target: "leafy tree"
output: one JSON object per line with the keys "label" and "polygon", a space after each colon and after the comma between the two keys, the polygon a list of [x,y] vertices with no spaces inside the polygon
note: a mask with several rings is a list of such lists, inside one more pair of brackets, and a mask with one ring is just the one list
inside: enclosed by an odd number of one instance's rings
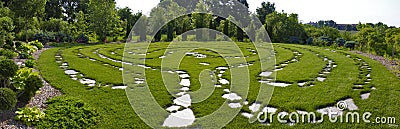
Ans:
{"label": "leafy tree", "polygon": [[302,41],[306,39],[307,38],[306,34],[306,30],[304,30],[304,28],[298,21],[298,16],[297,14],[293,14],[287,15],[289,14],[283,13],[274,12],[268,15],[267,14],[266,23],[266,28],[270,37],[273,43],[274,42],[288,42],[291,36],[299,38]]}
{"label": "leafy tree", "polygon": [[128,37],[132,28],[135,24],[138,19],[142,16],[142,13],[140,12],[136,14],[133,14],[130,8],[126,7],[125,8],[117,9],[117,13],[120,18],[120,20],[124,22],[125,23],[125,27],[124,28],[126,32],[125,35],[125,37]]}
{"label": "leafy tree", "polygon": [[[4,46],[2,45],[8,41],[9,42],[11,41],[12,43],[13,38],[13,34],[12,32],[14,28],[13,22],[11,18],[9,17],[0,17],[0,46]],[[12,47],[14,46],[10,46],[8,47]]]}
{"label": "leafy tree", "polygon": [[[4,3],[0,1],[0,17],[13,17],[13,13],[12,15],[13,12],[9,9],[7,4],[4,4]],[[12,1],[7,1],[10,2]]]}
{"label": "leafy tree", "polygon": [[118,29],[120,24],[119,23],[120,21],[115,9],[115,4],[113,0],[90,0],[89,5],[89,12],[88,17],[90,25],[90,29],[94,32],[99,36],[100,41],[105,42],[107,41],[107,36],[111,36],[115,30],[113,29]]}
{"label": "leafy tree", "polygon": [[386,30],[385,34],[386,32],[385,40],[388,46],[388,50],[392,57],[395,57],[399,55],[400,47],[400,28],[393,28]]}
{"label": "leafy tree", "polygon": [[[87,13],[90,6],[89,0],[61,0],[61,5],[63,9],[63,14],[65,14],[64,19],[70,23],[74,22],[79,11],[81,11],[85,13]],[[106,0],[104,0],[110,2],[112,1]],[[105,7],[104,9],[106,9]],[[113,7],[112,9],[114,9]]]}
{"label": "leafy tree", "polygon": [[[194,23],[194,27],[197,28],[208,28],[208,22],[212,17],[213,16],[209,14],[199,13],[196,13],[192,14],[192,20]],[[195,12],[207,12],[207,6],[204,2],[200,1],[196,6]],[[203,38],[203,31],[202,33],[200,29],[200,31],[196,32],[196,39],[200,41],[202,41],[207,40]]]}
{"label": "leafy tree", "polygon": [[[16,16],[18,17],[22,17],[25,21],[25,30],[26,34],[28,32],[28,28],[29,20],[31,20],[33,17],[41,15],[44,12],[45,8],[46,0],[14,0],[10,6],[11,10],[13,10],[14,11]],[[27,34],[26,36],[26,40],[29,38]]]}
{"label": "leafy tree", "polygon": [[272,13],[275,12],[275,3],[266,2],[268,3],[262,2],[261,5],[262,6],[256,9],[257,16],[263,25],[264,23],[265,25],[265,20],[267,15]]}
{"label": "leafy tree", "polygon": [[61,32],[66,29],[67,25],[68,27],[68,22],[62,20],[62,19],[51,18],[47,21],[43,21],[41,26],[41,30],[51,32]]}
{"label": "leafy tree", "polygon": [[58,19],[63,18],[63,9],[61,4],[61,0],[49,0],[46,2],[45,11],[45,19],[48,20],[51,18],[55,18]]}
{"label": "leafy tree", "polygon": [[[152,9],[150,13],[150,17],[148,23],[149,21],[149,27],[151,28],[148,28],[152,31],[159,30],[156,28],[160,28],[164,25],[161,23],[164,23],[165,19],[163,16],[165,14],[165,10],[164,10],[160,7],[156,7]],[[159,31],[155,32],[151,32],[151,33],[155,33],[154,39],[151,41],[158,42],[161,40],[161,32]]]}

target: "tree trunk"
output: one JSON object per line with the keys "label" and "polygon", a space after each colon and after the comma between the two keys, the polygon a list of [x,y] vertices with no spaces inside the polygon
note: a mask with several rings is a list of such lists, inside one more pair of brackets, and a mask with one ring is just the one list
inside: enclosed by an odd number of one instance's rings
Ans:
{"label": "tree trunk", "polygon": [[25,34],[26,42],[28,42],[28,20],[26,17],[25,22]]}

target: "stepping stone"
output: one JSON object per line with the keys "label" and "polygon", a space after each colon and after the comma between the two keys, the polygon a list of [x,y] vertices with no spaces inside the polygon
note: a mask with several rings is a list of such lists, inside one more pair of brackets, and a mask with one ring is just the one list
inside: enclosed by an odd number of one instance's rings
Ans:
{"label": "stepping stone", "polygon": [[268,77],[272,75],[272,72],[271,72],[265,71],[267,72],[261,72],[259,76],[264,77]]}
{"label": "stepping stone", "polygon": [[229,81],[225,79],[220,79],[219,82],[224,85],[229,84]]}
{"label": "stepping stone", "polygon": [[166,109],[166,110],[170,112],[177,111],[179,110],[181,106],[177,106],[173,105],[175,106],[171,106]]}
{"label": "stepping stone", "polygon": [[190,109],[185,109],[181,111],[177,111],[176,113],[171,113],[165,120],[163,124],[163,126],[170,127],[185,127],[190,125],[195,121],[195,117],[193,111]]}
{"label": "stepping stone", "polygon": [[110,89],[126,89],[128,87],[126,86],[114,86]]}
{"label": "stepping stone", "polygon": [[361,99],[364,100],[368,99],[370,95],[370,93],[363,93],[365,94],[361,94]]}
{"label": "stepping stone", "polygon": [[229,103],[228,106],[232,108],[241,108],[243,106],[239,103]]}
{"label": "stepping stone", "polygon": [[261,105],[262,104],[254,103],[250,106],[249,105],[249,110],[253,111],[251,112],[256,112],[260,109]]}
{"label": "stepping stone", "polygon": [[187,108],[187,107],[191,106],[191,99],[189,94],[184,94],[186,95],[181,95],[183,96],[176,98],[177,99],[173,100],[174,104],[182,106]]}
{"label": "stepping stone", "polygon": [[182,78],[189,78],[191,76],[188,74],[180,74],[179,77]]}
{"label": "stepping stone", "polygon": [[188,79],[182,79],[180,83],[180,85],[188,87],[190,86],[190,80]]}
{"label": "stepping stone", "polygon": [[262,111],[265,112],[271,113],[275,113],[278,109],[273,107],[264,107]]}
{"label": "stepping stone", "polygon": [[230,94],[225,94],[221,97],[227,99],[231,101],[237,100],[241,100],[242,98],[235,93],[228,93]]}
{"label": "stepping stone", "polygon": [[248,113],[244,112],[242,113],[241,114],[241,115],[247,118],[249,118],[253,117],[253,114]]}

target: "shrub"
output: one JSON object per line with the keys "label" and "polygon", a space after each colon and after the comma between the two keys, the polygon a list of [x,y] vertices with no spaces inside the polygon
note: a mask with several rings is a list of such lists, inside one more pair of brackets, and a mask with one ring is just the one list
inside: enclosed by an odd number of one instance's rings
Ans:
{"label": "shrub", "polygon": [[55,40],[53,41],[58,42],[72,42],[73,38],[72,37],[65,34],[61,32],[59,32],[55,34],[54,37]]}
{"label": "shrub", "polygon": [[2,87],[5,87],[9,85],[7,84],[9,80],[9,78],[13,77],[16,73],[18,69],[18,66],[12,61],[7,59],[5,60],[1,60],[0,63],[0,80],[4,83],[0,84],[1,86],[2,84]]}
{"label": "shrub", "polygon": [[25,59],[31,58],[30,57],[33,53],[37,51],[38,48],[35,46],[25,43],[24,43],[18,48],[16,49],[18,49],[20,53],[18,54],[20,54],[20,58]]}
{"label": "shrub", "polygon": [[16,113],[15,120],[20,121],[26,125],[31,126],[35,125],[41,120],[45,117],[45,115],[44,113],[40,111],[40,109],[36,107],[32,108],[28,107],[23,107],[25,108],[19,108],[18,111],[14,112]]}
{"label": "shrub", "polygon": [[[26,41],[26,40],[30,41],[34,40],[34,37],[37,32],[37,30],[34,30],[30,29],[26,32],[25,30],[19,32],[16,36],[16,40],[22,41]],[[26,34],[28,37],[28,39],[26,39]]]}
{"label": "shrub", "polygon": [[38,41],[42,43],[47,43],[54,40],[54,36],[51,34],[46,32],[43,32],[35,34],[34,38],[33,39]]}
{"label": "shrub", "polygon": [[1,105],[0,107],[0,111],[10,110],[14,108],[17,102],[16,96],[15,92],[8,88],[0,88],[0,101]]}
{"label": "shrub", "polygon": [[30,42],[27,44],[34,46],[35,46],[40,50],[45,47],[43,45],[43,44],[37,40]]}
{"label": "shrub", "polygon": [[76,42],[79,43],[88,43],[89,41],[89,37],[87,37],[86,35],[82,34],[81,34],[77,37]]}
{"label": "shrub", "polygon": [[2,49],[4,50],[0,50],[0,56],[3,56],[7,58],[7,59],[11,59],[16,56],[18,55],[18,54],[11,50],[7,49]]}
{"label": "shrub", "polygon": [[25,62],[25,66],[29,68],[33,68],[35,64],[35,60],[33,59],[29,59]]}
{"label": "shrub", "polygon": [[37,90],[39,90],[39,88],[43,87],[43,83],[42,81],[37,74],[36,74],[29,76],[24,83],[25,83],[25,87],[24,88],[21,92],[22,93],[20,97],[18,98],[20,101],[27,102],[34,96]]}
{"label": "shrub", "polygon": [[87,104],[80,100],[64,97],[57,97],[45,102],[50,105],[49,106],[45,112],[46,116],[43,120],[39,122],[38,126],[35,127],[39,128],[89,128],[95,125],[100,120],[100,116],[98,112]]}

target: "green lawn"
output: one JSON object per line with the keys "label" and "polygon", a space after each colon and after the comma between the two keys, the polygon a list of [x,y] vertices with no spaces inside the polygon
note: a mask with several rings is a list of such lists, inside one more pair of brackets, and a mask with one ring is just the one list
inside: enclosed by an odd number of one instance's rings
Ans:
{"label": "green lawn", "polygon": [[[276,61],[270,66],[279,65],[294,58],[294,51],[302,54],[297,62],[290,63],[280,71],[276,72],[276,81],[293,84],[287,87],[274,87],[273,95],[268,106],[276,107],[280,111],[292,112],[299,110],[311,112],[315,112],[317,109],[335,105],[340,100],[351,98],[359,108],[358,112],[372,112],[372,118],[378,117],[396,117],[400,116],[399,100],[400,96],[400,82],[398,78],[379,63],[361,55],[357,55],[347,51],[339,51],[333,52],[324,48],[309,46],[285,44],[274,44]],[[140,58],[146,58],[145,65],[152,68],[146,70],[146,78],[149,88],[157,103],[165,109],[172,105],[177,88],[172,96],[164,86],[164,82],[160,79],[162,75],[160,71],[162,61],[159,57],[171,51],[179,52],[186,49],[178,45],[174,46],[167,43],[152,43],[147,54],[140,50],[133,49],[124,51],[125,44],[109,44],[90,46],[84,46],[53,48],[43,52],[38,61],[38,66],[43,77],[53,86],[60,90],[67,96],[78,98],[86,102],[99,111],[102,117],[100,124],[95,128],[150,128],[135,113],[130,104],[125,91],[111,89],[112,85],[119,86],[124,84],[121,71],[117,69],[125,65],[111,60],[116,60],[134,63],[141,62]],[[186,71],[190,76],[191,85],[190,90],[194,92],[201,89],[200,75],[204,69],[212,70],[220,66],[227,66],[227,60],[238,63],[234,58],[224,60],[223,55],[238,56],[238,50],[243,53],[246,62],[252,64],[249,68],[250,85],[247,97],[249,104],[255,103],[261,86],[265,86],[258,81],[263,78],[257,76],[262,72],[258,54],[253,54],[254,46],[248,43],[237,43],[240,48],[235,49],[224,46],[215,49],[221,50],[220,54],[203,48],[191,51],[207,55],[207,58],[198,59],[192,56],[184,56],[178,69]],[[389,124],[370,124],[362,123],[358,124],[332,123],[327,120],[321,123],[309,124],[299,123],[292,126],[278,123],[276,120],[269,126],[257,122],[249,123],[247,118],[239,114],[225,127],[230,128],[265,128],[269,127],[284,128],[389,128]],[[222,85],[222,87],[217,87],[211,95],[202,102],[192,104],[191,108],[197,118],[209,115],[219,108],[226,100],[220,96],[225,94],[224,89],[229,89],[231,85]],[[96,87],[85,86],[65,75],[63,70],[56,61],[55,54],[61,54],[63,61],[68,63],[69,68],[83,73],[86,78],[94,79],[97,83]],[[370,73],[372,80],[370,84],[366,84],[362,90],[352,90],[355,84],[363,83],[368,70],[360,69],[360,61],[353,59],[357,57],[361,58],[372,69]],[[326,75],[326,79],[322,82],[315,80],[327,64],[324,57],[334,61],[337,66]],[[311,87],[299,87],[296,83],[307,81],[316,85]],[[222,78],[231,80],[230,72],[229,70],[222,74]],[[362,100],[359,95],[371,92],[369,99]],[[244,105],[239,112],[250,112],[249,105]],[[127,52],[137,52],[126,58],[122,57]],[[200,65],[205,62],[210,65]],[[351,59],[345,55],[352,55]],[[177,79],[174,83],[180,83]],[[99,56],[104,55],[107,59]]]}

